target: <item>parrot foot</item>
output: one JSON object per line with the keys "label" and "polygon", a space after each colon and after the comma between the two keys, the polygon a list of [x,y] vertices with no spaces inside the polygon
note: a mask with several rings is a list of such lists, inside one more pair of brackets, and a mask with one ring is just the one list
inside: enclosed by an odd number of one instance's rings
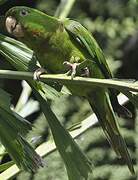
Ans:
{"label": "parrot foot", "polygon": [[68,67],[69,67],[70,70],[65,74],[70,75],[71,73],[71,79],[73,79],[75,77],[76,73],[77,66],[81,65],[79,64],[81,63],[71,63],[67,61],[66,61],[62,64],[65,65]]}
{"label": "parrot foot", "polygon": [[40,75],[45,74],[43,73],[47,73],[45,69],[41,67],[39,68],[34,72],[33,79],[36,80],[40,80]]}
{"label": "parrot foot", "polygon": [[80,75],[83,77],[89,77],[90,76],[90,72],[88,67],[85,67],[83,70],[83,74]]}
{"label": "parrot foot", "polygon": [[88,67],[86,66],[90,64],[88,63],[92,63],[87,60],[88,61],[86,61],[85,61],[81,63],[71,63],[67,61],[66,60],[63,64],[67,66],[67,68],[68,66],[70,70],[65,74],[70,75],[71,75],[71,79],[73,79],[75,76],[77,72],[81,77],[89,77],[90,76],[90,72]]}

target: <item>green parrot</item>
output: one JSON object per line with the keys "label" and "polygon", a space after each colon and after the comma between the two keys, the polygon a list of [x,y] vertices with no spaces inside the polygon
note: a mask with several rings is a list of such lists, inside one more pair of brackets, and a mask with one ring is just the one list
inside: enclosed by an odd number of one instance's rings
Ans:
{"label": "green parrot", "polygon": [[41,158],[35,151],[31,145],[25,140],[24,135],[26,135],[28,131],[32,129],[32,125],[26,120],[10,109],[10,98],[9,94],[0,88],[0,140],[3,145],[4,145],[6,149],[17,165],[17,166],[23,170],[34,172],[40,167],[43,166],[43,162]]}
{"label": "green parrot", "polygon": [[[36,78],[38,78],[45,68],[48,73],[58,74],[61,73],[66,73],[68,68],[70,71],[67,73],[71,74],[72,79],[75,75],[82,76],[86,76],[94,78],[112,78],[112,75],[106,62],[106,60],[102,51],[95,40],[85,27],[84,28],[80,23],[66,18],[61,20],[55,17],[50,16],[44,13],[32,8],[22,6],[18,7],[18,6],[10,9],[6,14],[5,25],[8,32],[22,42],[26,44],[29,48],[33,50],[42,68],[38,69],[35,73]],[[131,117],[131,113],[124,107],[119,105],[117,98],[117,94],[115,90],[111,89],[96,87],[90,88],[77,85],[77,86],[69,84],[67,87],[73,94],[86,97],[89,101],[90,105],[95,113],[104,132],[108,140],[118,157],[123,159],[127,165],[131,173],[134,174],[134,170],[131,158],[128,151],[126,144],[120,132],[118,123],[117,123],[114,111],[121,115],[125,117]]]}

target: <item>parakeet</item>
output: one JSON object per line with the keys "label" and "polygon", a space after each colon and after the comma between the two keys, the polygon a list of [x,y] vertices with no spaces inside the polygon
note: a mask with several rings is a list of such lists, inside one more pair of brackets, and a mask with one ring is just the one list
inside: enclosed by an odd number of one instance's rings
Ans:
{"label": "parakeet", "polygon": [[[76,75],[81,76],[88,76],[92,78],[112,78],[112,75],[106,62],[105,56],[96,41],[86,28],[82,26],[79,22],[74,21],[67,18],[61,20],[55,17],[50,16],[44,13],[32,8],[20,6],[11,8],[6,14],[5,25],[8,32],[22,42],[26,44],[29,48],[33,50],[42,68],[45,68],[48,73],[58,74],[66,73],[68,67],[70,68],[70,72],[72,77]],[[121,115],[123,115],[126,117],[130,117],[131,113],[125,108],[119,105],[117,98],[116,90],[98,87],[95,86],[91,88],[73,85],[70,84],[66,86],[73,94],[86,97],[89,101],[90,105],[95,113],[104,132],[108,140],[118,157],[123,159],[127,165],[132,174],[134,173],[133,163],[130,156],[125,142],[120,132],[119,128],[114,111]]]}

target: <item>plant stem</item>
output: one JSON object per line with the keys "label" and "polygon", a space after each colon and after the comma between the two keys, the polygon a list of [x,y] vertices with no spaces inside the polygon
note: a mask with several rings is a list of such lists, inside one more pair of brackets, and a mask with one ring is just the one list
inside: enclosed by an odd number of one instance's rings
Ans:
{"label": "plant stem", "polygon": [[58,7],[55,13],[55,16],[61,19],[63,19],[67,17],[70,12],[70,11],[72,7],[75,2],[75,0],[61,0],[61,2]]}
{"label": "plant stem", "polygon": [[[58,82],[63,84],[64,85],[72,84],[77,86],[78,85],[87,87],[85,86],[92,87],[90,86],[108,87],[117,89],[121,91],[125,90],[129,91],[138,92],[138,82],[129,82],[121,80],[103,79],[89,78],[79,77],[75,77],[72,81],[71,77],[64,74],[52,75],[54,74],[48,74],[44,75],[41,75],[40,77],[40,81],[45,82]],[[31,72],[13,71],[7,70],[0,70],[0,78],[10,79],[31,80],[33,79],[33,73]]]}

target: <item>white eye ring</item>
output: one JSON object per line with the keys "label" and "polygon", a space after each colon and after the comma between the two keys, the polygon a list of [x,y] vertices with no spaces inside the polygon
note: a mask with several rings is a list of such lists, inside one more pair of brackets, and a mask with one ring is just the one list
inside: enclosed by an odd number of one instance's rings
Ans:
{"label": "white eye ring", "polygon": [[27,10],[23,9],[20,11],[20,16],[27,16],[29,12]]}

